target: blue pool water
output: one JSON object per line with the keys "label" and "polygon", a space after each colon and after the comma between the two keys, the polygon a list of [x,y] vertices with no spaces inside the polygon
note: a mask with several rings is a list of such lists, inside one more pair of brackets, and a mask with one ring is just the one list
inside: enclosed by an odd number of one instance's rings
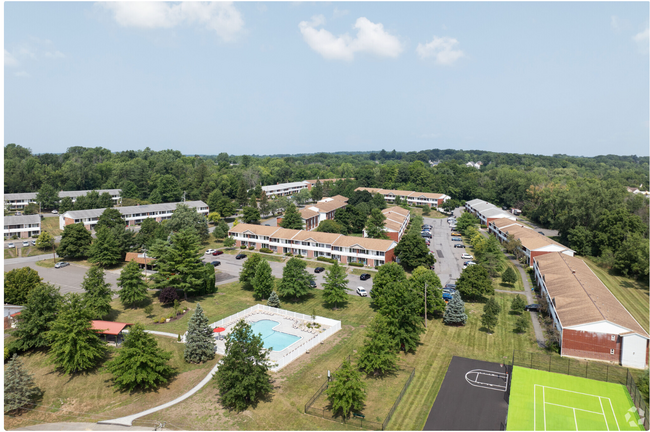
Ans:
{"label": "blue pool water", "polygon": [[275,352],[280,351],[297,341],[301,339],[300,337],[281,332],[275,331],[272,329],[280,323],[270,320],[261,320],[252,324],[252,329],[254,334],[261,333],[263,341],[264,347],[268,349],[272,347]]}

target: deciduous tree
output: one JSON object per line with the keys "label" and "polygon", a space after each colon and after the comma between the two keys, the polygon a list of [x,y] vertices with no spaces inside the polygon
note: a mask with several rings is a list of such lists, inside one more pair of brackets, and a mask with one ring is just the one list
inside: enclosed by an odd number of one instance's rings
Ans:
{"label": "deciduous tree", "polygon": [[97,230],[95,239],[89,249],[89,262],[96,263],[101,266],[112,266],[116,265],[122,261],[122,251],[120,245],[110,229],[107,227],[102,227]]}
{"label": "deciduous tree", "polygon": [[92,234],[86,229],[82,223],[76,223],[65,226],[57,252],[59,256],[70,258],[86,258],[92,242]]}
{"label": "deciduous tree", "polygon": [[239,276],[239,280],[244,286],[249,287],[251,286],[256,275],[257,269],[260,263],[264,260],[262,256],[257,253],[253,253],[245,260],[243,265]]}
{"label": "deciduous tree", "polygon": [[424,300],[425,290],[425,283],[427,299],[426,304],[428,314],[439,316],[443,314],[446,306],[446,304],[442,298],[442,293],[441,289],[442,285],[439,278],[433,270],[421,266],[413,270],[412,275],[409,282],[414,291],[418,293],[421,297],[421,302],[418,314],[424,316],[424,310],[425,304]]}
{"label": "deciduous tree", "polygon": [[360,372],[351,365],[350,361],[346,359],[339,370],[334,373],[333,380],[328,386],[326,390],[327,397],[332,407],[332,410],[335,415],[339,415],[345,418],[349,417],[352,412],[358,412],[362,410],[365,405],[366,395],[366,384],[362,381]]}
{"label": "deciduous tree", "polygon": [[392,340],[396,341],[399,347],[406,352],[414,352],[419,344],[420,334],[424,333],[424,327],[422,318],[417,314],[420,309],[422,300],[418,294],[412,289],[408,282],[391,282],[386,288],[386,292],[383,299],[383,304],[378,312],[387,318],[389,324],[387,330]]}
{"label": "deciduous tree", "polygon": [[167,222],[167,228],[172,232],[179,232],[184,229],[191,229],[198,237],[200,241],[206,241],[209,239],[208,220],[203,214],[198,213],[196,208],[191,208],[184,204],[178,204],[171,217]]}
{"label": "deciduous tree", "polygon": [[373,286],[370,295],[372,299],[375,309],[380,309],[384,304],[384,298],[388,290],[388,285],[394,282],[402,282],[407,280],[404,270],[399,264],[392,262],[379,266],[379,270],[373,278]]}
{"label": "deciduous tree", "polygon": [[53,186],[48,183],[44,183],[39,190],[36,196],[36,200],[41,206],[41,210],[50,209],[57,209],[59,202],[59,193]]}
{"label": "deciduous tree", "polygon": [[259,224],[260,222],[260,213],[258,209],[253,207],[247,206],[243,208],[243,220],[245,223],[252,224]]}
{"label": "deciduous tree", "polygon": [[118,209],[112,208],[106,208],[103,213],[99,217],[95,229],[97,230],[102,227],[106,227],[110,229],[117,227],[124,227],[126,224],[123,218],[121,213]]}
{"label": "deciduous tree", "polygon": [[42,280],[37,271],[29,267],[21,267],[5,273],[4,288],[4,299],[5,303],[16,305],[26,305],[30,292],[36,288],[40,284]]}
{"label": "deciduous tree", "polygon": [[476,300],[482,298],[483,296],[494,295],[494,289],[490,278],[486,269],[479,265],[472,265],[463,270],[460,277],[457,281],[457,288],[464,300]]}
{"label": "deciduous tree", "polygon": [[400,241],[395,248],[395,254],[400,258],[400,264],[409,270],[422,266],[429,268],[436,263],[434,255],[430,251],[424,239],[414,230],[410,230]]}

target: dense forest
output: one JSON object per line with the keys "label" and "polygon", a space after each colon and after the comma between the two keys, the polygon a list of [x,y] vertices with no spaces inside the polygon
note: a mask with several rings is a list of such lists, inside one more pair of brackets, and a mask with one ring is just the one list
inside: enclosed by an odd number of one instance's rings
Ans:
{"label": "dense forest", "polygon": [[[583,255],[595,256],[625,274],[648,276],[648,200],[641,195],[628,193],[627,186],[648,190],[649,158],[632,156],[575,157],[564,155],[543,156],[539,155],[436,149],[413,152],[323,153],[287,156],[233,156],[223,152],[215,156],[187,156],[176,150],[153,151],[149,149],[115,152],[102,148],[71,147],[63,154],[32,154],[30,150],[14,144],[5,145],[5,193],[38,191],[46,183],[58,190],[80,190],[121,188],[123,197],[142,203],[179,201],[184,193],[187,200],[202,200],[208,202],[211,196],[244,204],[248,195],[259,194],[259,186],[310,179],[344,178],[355,179],[335,183],[327,192],[351,197],[357,186],[445,193],[458,202],[478,198],[503,206],[520,208],[527,217],[543,226],[559,230],[559,239]],[[480,169],[464,165],[469,161],[482,163]]]}

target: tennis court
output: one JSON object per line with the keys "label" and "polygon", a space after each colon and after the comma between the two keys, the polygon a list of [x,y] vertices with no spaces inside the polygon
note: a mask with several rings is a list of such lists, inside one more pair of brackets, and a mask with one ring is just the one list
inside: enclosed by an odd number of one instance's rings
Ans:
{"label": "tennis court", "polygon": [[619,431],[644,431],[642,424],[638,419],[646,413],[638,413],[624,385],[598,381],[577,377],[524,368],[516,366],[513,368],[507,426],[507,430],[562,431],[570,430]]}

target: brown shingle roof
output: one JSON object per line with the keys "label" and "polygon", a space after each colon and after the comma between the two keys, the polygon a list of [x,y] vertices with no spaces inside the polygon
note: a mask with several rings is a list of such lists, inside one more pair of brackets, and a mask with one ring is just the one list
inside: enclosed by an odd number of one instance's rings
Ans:
{"label": "brown shingle roof", "polygon": [[346,207],[347,203],[342,201],[336,200],[325,202],[319,202],[310,205],[306,208],[312,207],[316,207],[322,212],[328,212],[333,211],[339,208]]}
{"label": "brown shingle roof", "polygon": [[228,232],[242,233],[246,231],[250,231],[256,235],[269,236],[275,232],[279,227],[274,227],[258,225],[240,223],[233,227],[229,228]]}
{"label": "brown shingle roof", "polygon": [[328,233],[312,231],[300,231],[292,240],[307,241],[310,239],[318,243],[331,244],[338,238],[342,235],[341,234],[333,233]]}
{"label": "brown shingle roof", "polygon": [[332,198],[332,199],[345,202],[347,203],[349,199],[348,198],[341,195],[336,195],[330,198]]}
{"label": "brown shingle roof", "polygon": [[514,225],[503,229],[503,232],[513,236],[521,241],[522,246],[530,250],[536,250],[546,246],[554,245],[560,247],[565,250],[569,250],[571,249],[543,235],[538,233],[532,229],[518,225]]}
{"label": "brown shingle roof", "polygon": [[507,218],[499,218],[491,221],[490,224],[495,224],[493,225],[501,230],[504,226],[505,227],[512,225],[517,225],[524,226],[522,224]]}
{"label": "brown shingle roof", "polygon": [[299,233],[302,231],[300,230],[280,228],[269,237],[275,238],[284,239],[291,239]]}
{"label": "brown shingle roof", "polygon": [[302,208],[304,209],[300,209],[299,211],[303,219],[310,219],[314,217],[318,217],[319,215],[319,213],[312,210],[308,208]]}
{"label": "brown shingle roof", "polygon": [[129,262],[133,260],[135,260],[138,264],[142,264],[151,265],[157,260],[155,258],[147,256],[145,260],[145,255],[144,253],[132,252],[127,252],[125,258],[125,262]]}
{"label": "brown shingle roof", "polygon": [[356,191],[364,191],[364,190],[374,195],[376,193],[382,191],[382,189],[378,188],[360,187],[359,187],[354,190]]}
{"label": "brown shingle roof", "polygon": [[536,258],[536,263],[544,279],[550,298],[555,300],[555,307],[563,327],[567,327],[601,321],[605,320],[633,331],[645,337],[649,337],[647,333],[614,296],[583,260],[557,252],[543,255]]}
{"label": "brown shingle roof", "polygon": [[388,219],[384,221],[384,226],[388,229],[397,232],[399,232],[402,227],[402,224]]}
{"label": "brown shingle roof", "polygon": [[384,214],[386,212],[392,212],[400,214],[405,216],[409,214],[409,210],[403,208],[398,206],[392,206],[394,207],[390,207],[383,210]]}
{"label": "brown shingle roof", "polygon": [[395,243],[393,240],[388,240],[365,238],[349,236],[340,236],[333,244],[334,246],[347,247],[351,247],[357,245],[364,249],[380,251],[386,251],[392,249]]}

